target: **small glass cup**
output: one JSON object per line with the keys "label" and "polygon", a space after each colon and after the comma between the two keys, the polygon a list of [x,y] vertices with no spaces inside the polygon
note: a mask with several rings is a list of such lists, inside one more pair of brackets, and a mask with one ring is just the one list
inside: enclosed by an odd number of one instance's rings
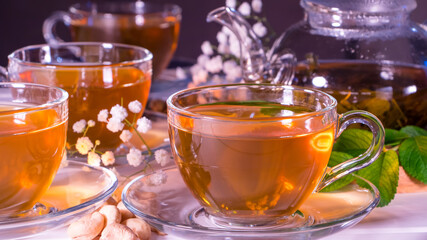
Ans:
{"label": "small glass cup", "polygon": [[71,6],[67,12],[60,11],[53,13],[50,17],[45,20],[43,27],[43,34],[46,41],[51,45],[55,45],[62,41],[57,35],[55,31],[55,25],[62,20],[69,28],[72,41],[77,41],[112,42],[128,44],[139,46],[146,48],[153,53],[153,79],[156,79],[159,74],[167,67],[177,47],[178,39],[180,30],[181,14],[181,9],[178,5],[138,1],[134,2],[102,2],[83,4],[75,4]]}
{"label": "small glass cup", "polygon": [[[180,91],[170,96],[167,101],[170,142],[175,161],[186,184],[205,211],[216,224],[227,227],[248,227],[255,226],[264,227],[291,221],[291,217],[312,193],[323,188],[341,177],[367,166],[377,159],[382,150],[384,142],[384,129],[380,121],[373,115],[364,111],[351,111],[341,115],[337,114],[337,101],[331,96],[321,91],[282,85],[256,84],[233,84],[202,87]],[[370,147],[364,154],[331,168],[327,168],[334,141],[349,124],[360,123],[367,125],[373,133],[373,139]]]}
{"label": "small glass cup", "polygon": [[[73,124],[83,119],[97,121],[99,112],[104,109],[110,110],[116,103],[125,107],[134,100],[138,100],[144,109],[147,102],[151,84],[152,71],[151,66],[152,54],[146,49],[140,47],[122,44],[109,43],[79,42],[75,43],[61,43],[52,47],[46,44],[30,46],[19,49],[9,55],[8,74],[9,80],[13,82],[27,82],[38,83],[62,88],[70,94],[69,109],[70,114],[67,139],[69,144],[75,144],[77,140],[82,134],[73,130]],[[100,144],[96,149],[105,150],[115,150],[121,143],[119,136],[121,132],[111,132],[106,128],[107,122],[96,122],[95,126],[90,128],[86,134],[92,141],[100,140]],[[135,117],[139,118],[143,113],[143,109]]]}
{"label": "small glass cup", "polygon": [[65,154],[66,135],[68,115],[68,109],[67,102],[68,96],[67,92],[59,88],[36,84],[26,83],[0,83],[0,153],[2,157],[0,164],[0,193],[0,218],[8,218],[31,208],[42,196],[50,186]]}

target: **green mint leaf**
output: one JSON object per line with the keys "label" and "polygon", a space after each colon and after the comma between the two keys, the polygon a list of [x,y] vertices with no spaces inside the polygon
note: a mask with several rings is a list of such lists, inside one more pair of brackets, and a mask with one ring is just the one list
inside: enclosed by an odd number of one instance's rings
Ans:
{"label": "green mint leaf", "polygon": [[406,126],[400,129],[400,131],[404,133],[405,133],[411,137],[422,136],[427,136],[427,131],[425,129],[415,126]]}
{"label": "green mint leaf", "polygon": [[[378,207],[382,207],[387,205],[393,200],[396,193],[398,183],[399,175],[399,165],[398,156],[396,152],[390,149],[389,151],[382,153],[377,160],[367,167],[356,172],[356,174],[364,178],[374,184],[378,188],[381,198]],[[360,180],[356,180],[359,185],[363,187],[368,188],[369,186],[364,182]]]}
{"label": "green mint leaf", "polygon": [[[349,184],[353,181],[354,181],[354,177],[351,175],[347,175],[337,180],[331,184],[321,190],[321,192],[329,192],[337,190]],[[353,156],[347,153],[341,152],[332,151],[331,156],[328,163],[328,167],[332,167],[344,162],[349,159],[353,158]]]}
{"label": "green mint leaf", "polygon": [[400,162],[405,171],[411,176],[426,184],[427,184],[427,136],[416,136],[411,138],[410,138],[403,141],[399,149],[399,154]]}
{"label": "green mint leaf", "polygon": [[294,215],[299,215],[299,216],[304,218],[304,214],[299,210],[298,210],[292,215],[296,216]]}
{"label": "green mint leaf", "polygon": [[332,151],[331,154],[328,164],[328,167],[332,167],[337,165],[348,160],[349,159],[353,158],[353,155],[352,155],[348,153],[342,152]]}
{"label": "green mint leaf", "polygon": [[347,152],[347,153],[352,150],[366,150],[370,145],[372,141],[372,134],[370,131],[358,129],[346,129],[340,136],[337,140],[334,145],[333,150],[339,152]]}
{"label": "green mint leaf", "polygon": [[405,132],[392,129],[385,129],[385,145],[398,145],[404,140],[410,137],[409,136],[406,132],[405,134]]}

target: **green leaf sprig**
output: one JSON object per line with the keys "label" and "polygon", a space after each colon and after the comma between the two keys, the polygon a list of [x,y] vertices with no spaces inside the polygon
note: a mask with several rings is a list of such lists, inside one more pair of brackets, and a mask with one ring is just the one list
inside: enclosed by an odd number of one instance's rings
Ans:
{"label": "green leaf sprig", "polygon": [[[367,167],[356,172],[354,174],[366,179],[375,185],[379,190],[381,199],[378,207],[386,206],[394,199],[397,189],[399,177],[399,165],[403,167],[407,174],[423,183],[427,184],[427,131],[417,126],[406,126],[399,130],[390,129],[386,129],[385,140],[385,146],[382,153],[374,163]],[[372,140],[372,133],[368,131],[359,129],[348,129],[337,139],[332,152],[328,166],[331,167],[357,156],[365,151]],[[354,181],[363,187],[366,187],[363,182],[350,175],[335,182],[322,190],[324,192],[336,190]]]}

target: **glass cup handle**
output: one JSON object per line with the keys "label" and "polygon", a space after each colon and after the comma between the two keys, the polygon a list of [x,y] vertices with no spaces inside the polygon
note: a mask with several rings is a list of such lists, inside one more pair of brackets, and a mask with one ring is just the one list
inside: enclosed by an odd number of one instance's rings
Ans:
{"label": "glass cup handle", "polygon": [[49,17],[44,21],[42,31],[43,29],[43,35],[46,42],[50,45],[55,45],[61,42],[65,42],[63,40],[57,36],[55,28],[57,23],[61,21],[65,23],[66,24],[70,22],[70,17],[68,13],[63,11],[56,11]]}
{"label": "glass cup handle", "polygon": [[8,80],[8,73],[6,69],[7,68],[5,68],[1,66],[0,67],[0,82],[7,82]]}
{"label": "glass cup handle", "polygon": [[350,159],[327,170],[323,179],[319,184],[316,191],[318,191],[344,176],[368,166],[376,160],[382,152],[384,145],[384,141],[385,131],[383,126],[378,118],[372,114],[368,112],[359,110],[351,111],[342,114],[338,121],[338,131],[336,135],[337,139],[345,129],[350,125],[356,123],[360,123],[368,126],[373,134],[373,140],[367,151],[357,157]]}

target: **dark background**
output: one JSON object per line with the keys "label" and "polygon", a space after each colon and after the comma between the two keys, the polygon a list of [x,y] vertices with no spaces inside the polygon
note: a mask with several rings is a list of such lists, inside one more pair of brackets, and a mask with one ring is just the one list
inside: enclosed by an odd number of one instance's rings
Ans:
{"label": "dark background", "polygon": [[[0,9],[0,65],[7,66],[7,55],[16,49],[29,45],[43,43],[45,42],[42,35],[42,27],[43,21],[55,11],[60,10],[66,11],[71,4],[83,1],[75,0],[3,0]],[[226,0],[150,0],[157,2],[168,2],[177,4],[182,7],[183,13],[180,37],[177,50],[175,54],[175,58],[194,60],[201,54],[200,45],[205,40],[215,41],[216,34],[220,27],[217,23],[207,23],[205,19],[208,12],[213,9],[224,5]],[[276,32],[281,33],[292,24],[303,18],[303,11],[299,4],[299,0],[263,0],[263,11]],[[418,7],[411,13],[411,19],[418,22],[422,22],[427,20],[427,0],[418,0]]]}

